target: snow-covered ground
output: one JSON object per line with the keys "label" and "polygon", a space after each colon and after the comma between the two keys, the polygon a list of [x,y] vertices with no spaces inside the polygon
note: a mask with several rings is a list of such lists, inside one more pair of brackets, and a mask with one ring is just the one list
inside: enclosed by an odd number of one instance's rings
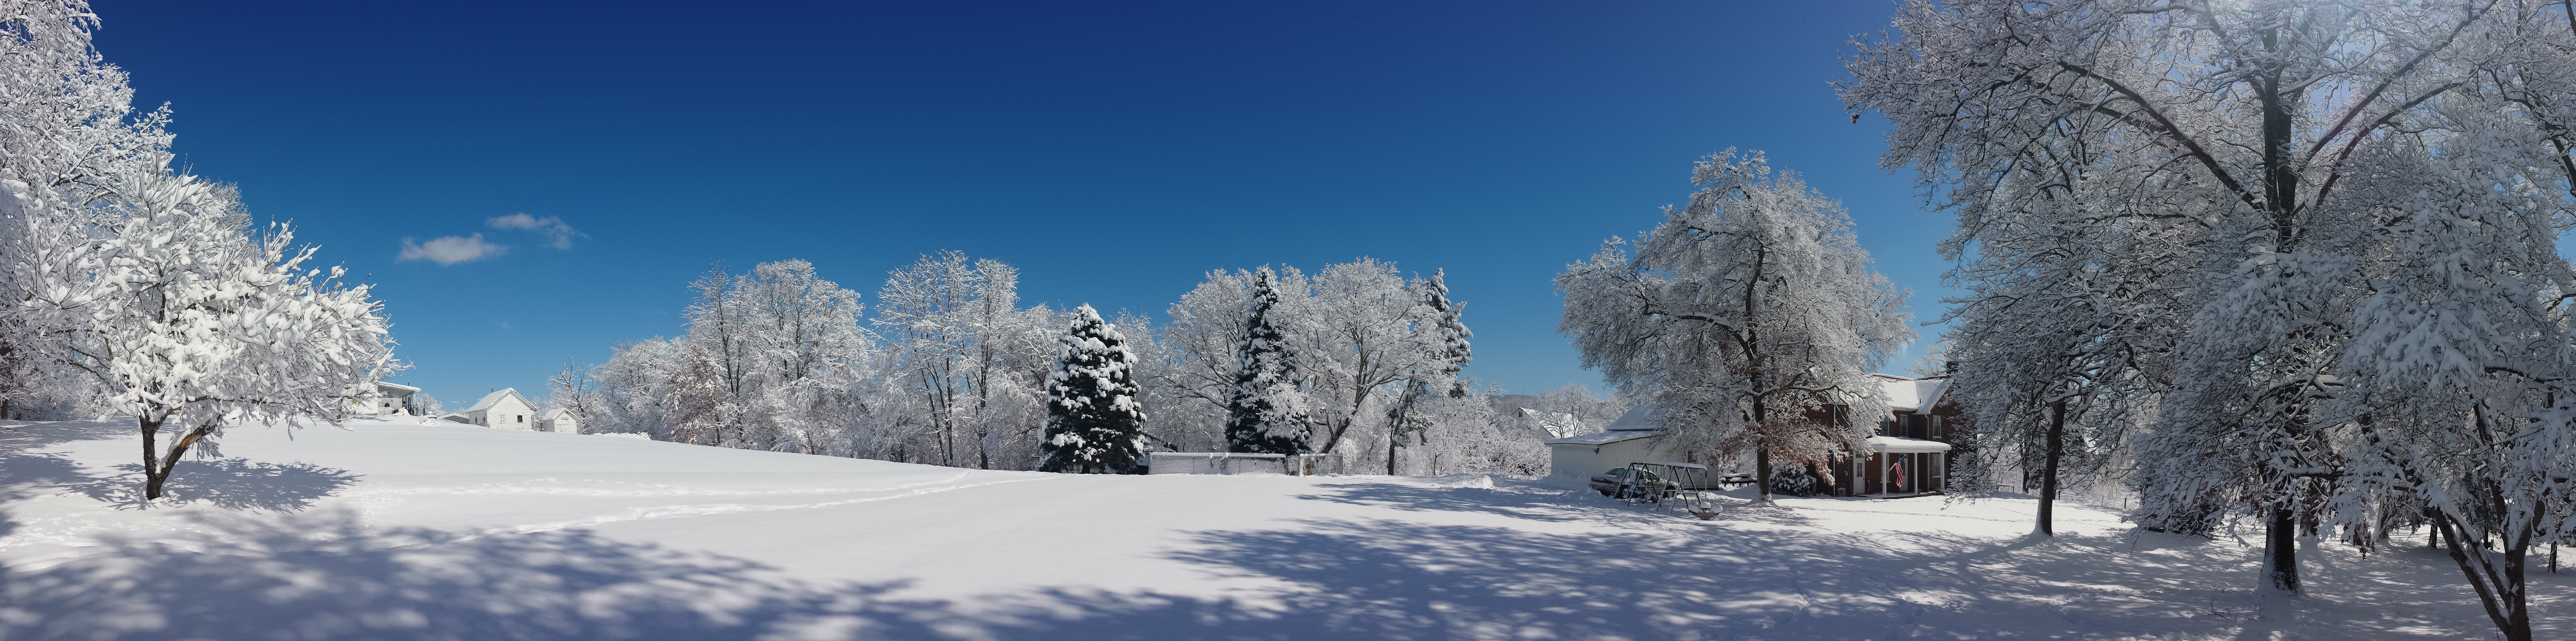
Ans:
{"label": "snow-covered ground", "polygon": [[[16,423],[0,440],[0,639],[1332,639],[2361,639],[2490,638],[2491,629],[2450,561],[2414,546],[2365,558],[2338,544],[2317,544],[2303,557],[2312,595],[2268,606],[2252,597],[2254,537],[2210,541],[2132,532],[2107,510],[2063,508],[2057,540],[2028,544],[2030,500],[1785,500],[1786,509],[1733,511],[1710,523],[1628,507],[1598,496],[1485,477],[1076,476],[968,470],[670,444],[624,437],[502,431],[467,426],[360,421],[347,429],[232,429],[217,460],[184,462],[173,477],[172,505],[139,504],[131,423]],[[2574,625],[2559,611],[2567,581],[2536,568],[2540,638],[2562,638]]]}

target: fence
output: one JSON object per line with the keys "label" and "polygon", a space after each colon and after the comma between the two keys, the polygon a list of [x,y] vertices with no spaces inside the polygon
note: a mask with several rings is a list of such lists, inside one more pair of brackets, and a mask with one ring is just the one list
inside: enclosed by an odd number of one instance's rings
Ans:
{"label": "fence", "polygon": [[1344,474],[1344,461],[1340,454],[1309,454],[1291,455],[1269,454],[1155,452],[1150,454],[1151,474],[1240,474],[1261,473],[1299,476]]}

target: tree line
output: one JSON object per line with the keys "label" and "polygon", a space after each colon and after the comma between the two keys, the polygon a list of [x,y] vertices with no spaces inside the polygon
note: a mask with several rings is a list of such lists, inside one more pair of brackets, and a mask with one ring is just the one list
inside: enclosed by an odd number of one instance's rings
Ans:
{"label": "tree line", "polygon": [[[569,366],[552,380],[545,404],[571,411],[587,430],[641,433],[685,443],[976,468],[1124,472],[1147,451],[1341,453],[1354,471],[1545,473],[1544,432],[1530,429],[1460,373],[1471,355],[1462,304],[1449,299],[1444,272],[1407,277],[1393,263],[1363,258],[1307,274],[1293,267],[1217,270],[1167,308],[1165,323],[1125,310],[1106,318],[1086,305],[1071,310],[1019,303],[1016,267],[945,250],[893,271],[869,298],[819,276],[803,259],[763,263],[742,274],[713,269],[691,284],[686,333],[625,343],[603,364]],[[1543,403],[1586,408],[1611,403],[1577,387],[1553,393]],[[1596,430],[1608,420],[1593,408],[1583,414]]]}

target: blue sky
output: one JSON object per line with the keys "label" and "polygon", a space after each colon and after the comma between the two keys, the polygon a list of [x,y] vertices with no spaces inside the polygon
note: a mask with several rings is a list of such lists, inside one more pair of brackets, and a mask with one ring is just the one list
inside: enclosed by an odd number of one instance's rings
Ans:
{"label": "blue sky", "polygon": [[[1881,270],[1914,291],[1917,318],[1937,316],[1945,263],[1932,251],[1951,219],[1922,209],[1907,175],[1877,169],[1885,128],[1875,117],[1853,123],[1830,91],[1850,36],[1884,28],[1893,6],[1880,0],[1798,2],[988,3],[659,4],[635,2],[99,2],[101,52],[132,72],[140,105],[173,104],[182,162],[194,173],[241,184],[255,215],[290,220],[333,261],[379,286],[411,370],[396,376],[456,405],[498,386],[534,392],[568,359],[595,364],[622,341],[683,332],[684,283],[707,269],[798,257],[871,300],[887,271],[946,248],[1019,266],[1022,301],[1159,312],[1213,269],[1287,263],[1309,269],[1366,255],[1424,273],[1443,267],[1477,337],[1472,375],[1522,394],[1597,380],[1553,329],[1562,307],[1549,279],[1609,237],[1651,227],[1659,206],[1686,200],[1692,161],[1727,147],[1758,149],[1848,205]],[[404,241],[479,234],[503,253],[456,265],[403,259]],[[538,229],[493,227],[491,219],[519,214]]]}

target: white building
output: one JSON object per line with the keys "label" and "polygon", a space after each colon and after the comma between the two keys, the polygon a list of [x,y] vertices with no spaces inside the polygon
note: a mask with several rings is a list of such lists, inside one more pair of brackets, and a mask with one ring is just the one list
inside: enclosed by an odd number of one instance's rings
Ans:
{"label": "white building", "polygon": [[537,424],[537,431],[568,433],[580,433],[578,421],[568,409],[559,408],[542,413],[543,418]]}
{"label": "white building", "polygon": [[447,420],[465,419],[458,422],[502,429],[535,430],[538,424],[535,405],[516,392],[514,388],[505,388],[491,393],[463,412],[451,415]]}
{"label": "white building", "polygon": [[1553,486],[1578,489],[1586,487],[1588,477],[1636,462],[1683,461],[1694,457],[1679,451],[1665,433],[1653,427],[1647,419],[1652,413],[1652,407],[1641,405],[1618,418],[1605,431],[1550,439],[1544,442],[1550,449],[1550,474],[1544,481]]}
{"label": "white building", "polygon": [[351,402],[350,410],[352,414],[365,415],[419,415],[414,399],[420,388],[383,382],[377,382],[372,392],[360,395]]}

